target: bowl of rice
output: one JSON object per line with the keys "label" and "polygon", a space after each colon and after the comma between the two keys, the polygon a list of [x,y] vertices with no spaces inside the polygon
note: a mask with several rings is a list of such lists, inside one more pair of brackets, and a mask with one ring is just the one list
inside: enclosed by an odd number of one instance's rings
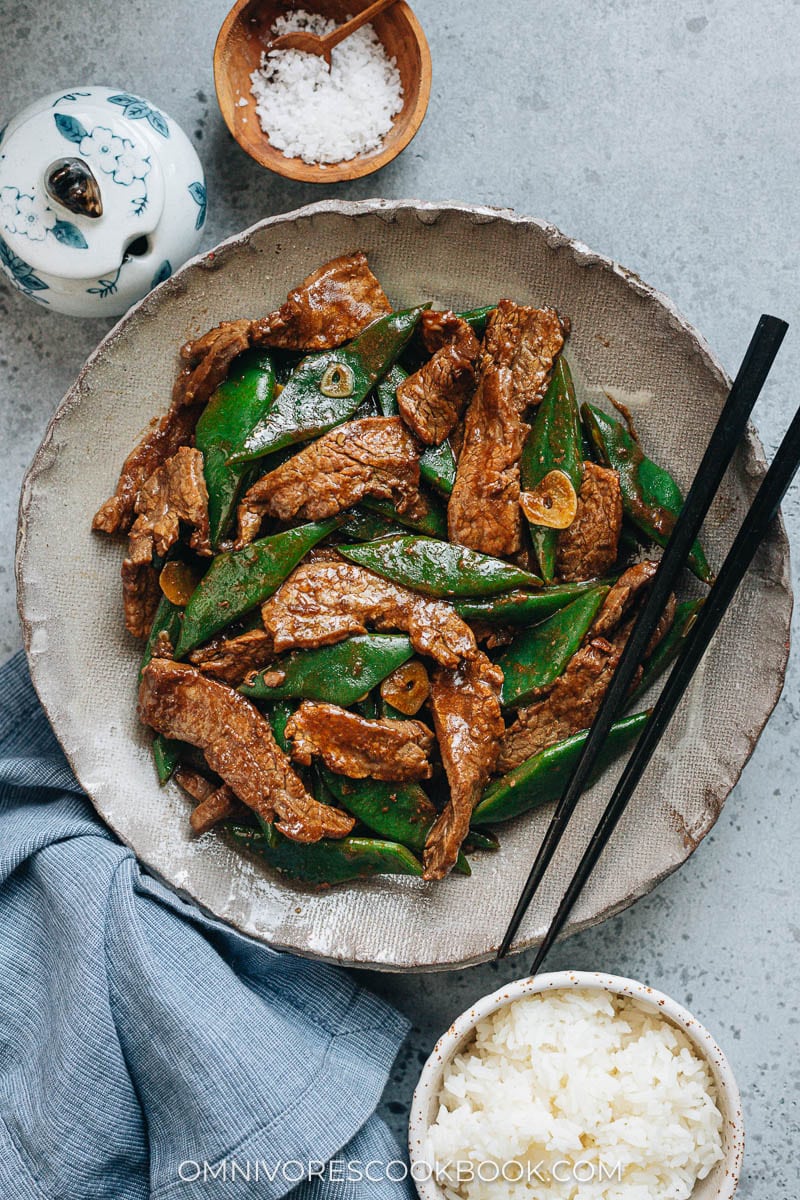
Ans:
{"label": "bowl of rice", "polygon": [[272,37],[300,30],[323,36],[363,7],[346,0],[311,0],[307,9],[301,0],[238,0],[220,29],[214,55],[215,86],[220,109],[228,128],[241,147],[260,164],[285,177],[305,182],[330,183],[364,177],[390,162],[409,144],[422,123],[430,97],[431,63],[427,41],[418,20],[404,0],[399,0],[333,49],[330,69],[322,57],[295,50],[267,50]]}
{"label": "bowl of rice", "polygon": [[690,1200],[728,1200],[736,1190],[743,1155],[744,1135],[740,1097],[731,1069],[712,1037],[688,1011],[660,992],[633,980],[595,973],[565,971],[515,981],[484,998],[457,1019],[437,1043],[425,1065],[414,1094],[409,1129],[411,1172],[422,1200]]}

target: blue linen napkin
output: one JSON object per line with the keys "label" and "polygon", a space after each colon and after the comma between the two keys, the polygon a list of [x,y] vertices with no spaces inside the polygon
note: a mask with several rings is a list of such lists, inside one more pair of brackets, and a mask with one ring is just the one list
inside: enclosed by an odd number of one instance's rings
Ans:
{"label": "blue linen napkin", "polygon": [[68,767],[31,685],[21,653],[0,669],[0,1196],[4,1200],[193,1200],[197,1197],[280,1197],[292,1192],[294,1200],[408,1200],[415,1189],[403,1176],[401,1151],[374,1111],[394,1058],[407,1030],[407,1021],[341,970],[276,952],[207,917],[143,872],[134,856],[100,823]]}

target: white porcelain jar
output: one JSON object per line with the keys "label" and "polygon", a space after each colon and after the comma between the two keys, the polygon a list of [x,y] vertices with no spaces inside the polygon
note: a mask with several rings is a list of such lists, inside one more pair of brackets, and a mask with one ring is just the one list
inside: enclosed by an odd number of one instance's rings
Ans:
{"label": "white porcelain jar", "polygon": [[197,249],[206,215],[206,185],[200,160],[184,132],[172,119],[138,96],[105,87],[94,86],[46,95],[15,116],[0,135],[0,267],[18,290],[45,307],[75,316],[117,316],[168,277]]}

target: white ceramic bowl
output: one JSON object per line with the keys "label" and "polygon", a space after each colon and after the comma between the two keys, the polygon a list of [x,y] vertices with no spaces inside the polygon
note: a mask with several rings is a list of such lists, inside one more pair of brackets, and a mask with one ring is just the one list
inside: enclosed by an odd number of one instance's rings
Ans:
{"label": "white ceramic bowl", "polygon": [[409,1130],[409,1147],[412,1170],[421,1200],[443,1200],[444,1193],[435,1180],[426,1177],[428,1129],[436,1119],[444,1069],[473,1033],[478,1022],[513,1000],[550,990],[572,988],[598,989],[636,999],[671,1021],[687,1035],[696,1050],[709,1064],[717,1090],[717,1102],[723,1117],[723,1158],[709,1175],[695,1186],[691,1200],[730,1200],[737,1187],[744,1150],[744,1130],[739,1090],[728,1062],[710,1034],[687,1010],[665,995],[642,983],[621,977],[592,972],[562,971],[513,981],[479,1000],[456,1020],[438,1041],[424,1066],[413,1097]]}

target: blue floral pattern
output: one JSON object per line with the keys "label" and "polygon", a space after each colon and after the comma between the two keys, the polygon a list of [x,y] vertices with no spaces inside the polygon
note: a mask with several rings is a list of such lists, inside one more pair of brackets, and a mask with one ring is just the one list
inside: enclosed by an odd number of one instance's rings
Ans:
{"label": "blue floral pattern", "polygon": [[170,137],[167,121],[163,115],[140,98],[126,93],[121,93],[108,98],[109,103],[122,107],[124,116],[130,120],[145,119],[153,129],[166,139]]}
{"label": "blue floral pattern", "polygon": [[89,97],[92,93],[83,91],[66,92],[54,100],[51,106],[53,108],[63,101],[75,102],[80,97]]}
{"label": "blue floral pattern", "polygon": [[50,234],[62,244],[78,249],[86,249],[88,244],[80,230],[70,222],[59,219],[49,206],[38,205],[33,194],[21,193],[16,187],[6,186],[0,189],[0,224],[5,232],[23,236],[32,241],[44,241]]}
{"label": "blue floral pattern", "polygon": [[54,113],[54,119],[59,132],[68,140],[77,145],[80,153],[91,165],[110,177],[114,183],[131,189],[131,205],[133,216],[139,216],[146,209],[148,202],[148,192],[146,180],[151,168],[150,156],[141,153],[130,139],[114,134],[112,130],[104,126],[95,126],[90,132],[75,118],[63,113]]}
{"label": "blue floral pattern", "polygon": [[96,286],[90,287],[86,289],[88,294],[97,295],[99,298],[104,299],[111,295],[117,294],[118,286],[118,281],[124,263],[119,266],[114,274],[111,278],[107,278],[99,279]]}
{"label": "blue floral pattern", "polygon": [[199,181],[195,181],[188,186],[188,190],[193,199],[198,204],[198,212],[195,224],[195,230],[201,229],[206,219],[207,207],[207,193],[206,188],[203,183]]}
{"label": "blue floral pattern", "polygon": [[14,284],[20,291],[44,304],[49,303],[43,296],[34,294],[48,289],[48,285],[37,276],[29,264],[12,252],[5,242],[0,237],[0,263],[9,274]]}

